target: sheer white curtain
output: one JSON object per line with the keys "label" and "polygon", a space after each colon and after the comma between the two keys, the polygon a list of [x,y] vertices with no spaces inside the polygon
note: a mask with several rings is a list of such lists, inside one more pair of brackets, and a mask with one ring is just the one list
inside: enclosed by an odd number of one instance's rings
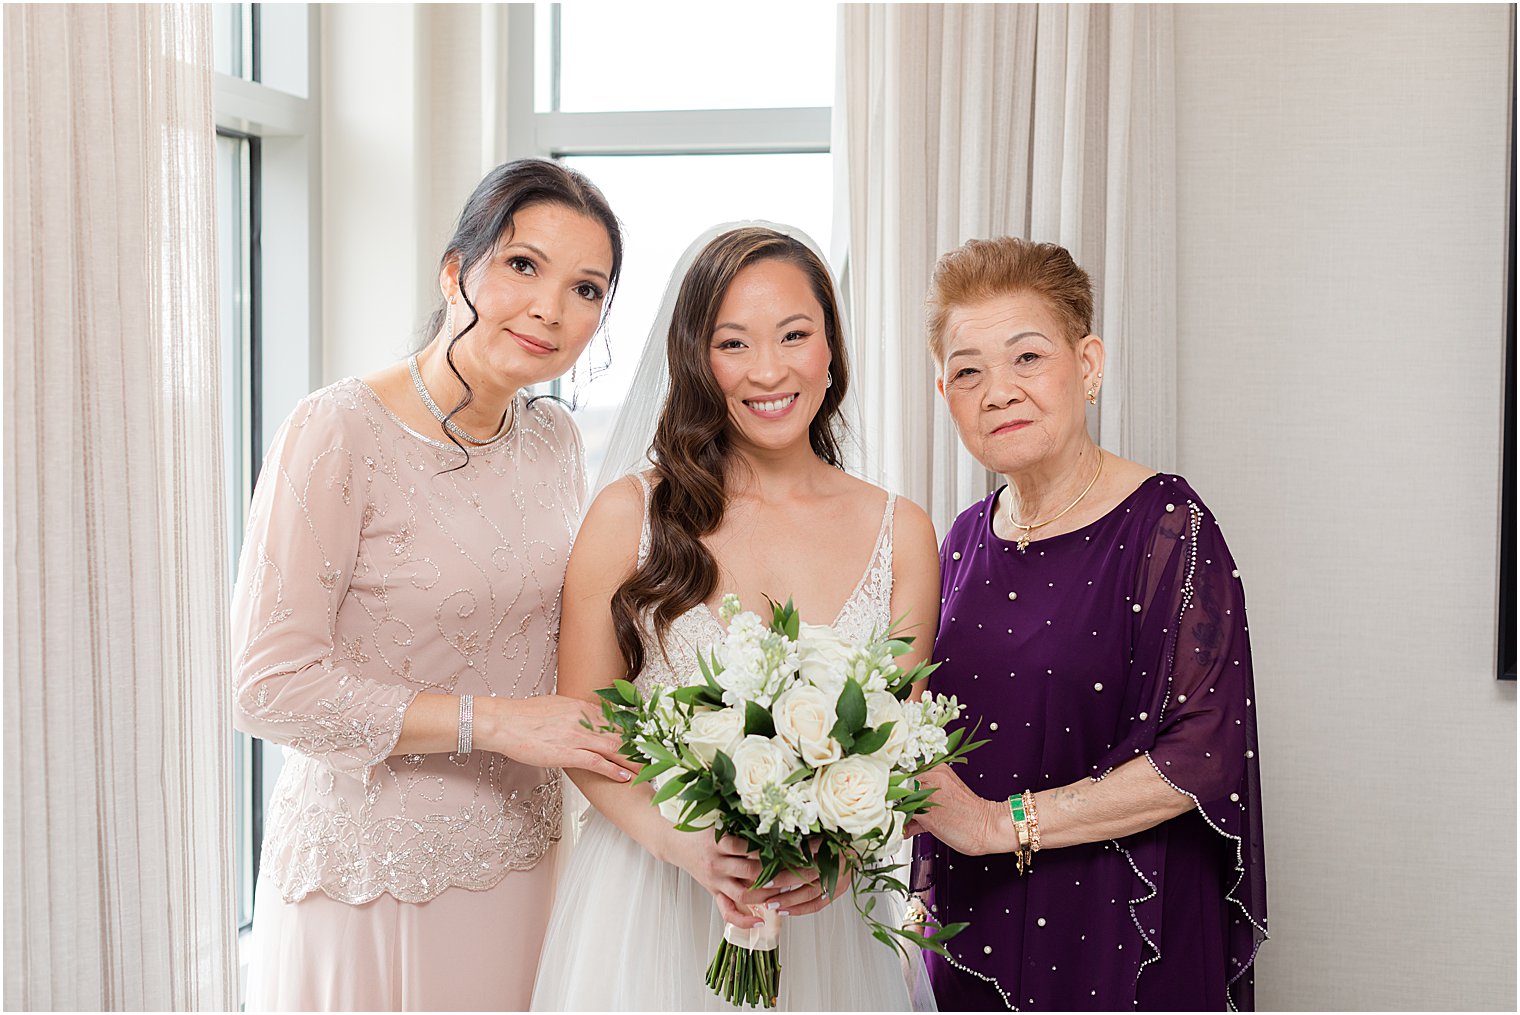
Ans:
{"label": "sheer white curtain", "polygon": [[847,250],[838,251],[855,325],[855,386],[862,396],[865,473],[925,505],[942,533],[961,508],[989,491],[992,478],[963,450],[934,391],[935,368],[926,350],[923,301],[936,257],[971,238],[1010,235],[1060,243],[1091,273],[1099,293],[1096,327],[1110,353],[1095,423],[1105,447],[1164,470],[1175,468],[1175,130],[1171,10],[1163,5],[841,5],[841,76],[834,123],[840,237],[847,237]]}
{"label": "sheer white curtain", "polygon": [[231,752],[226,667],[227,585],[220,442],[210,11],[205,5],[5,6],[5,210],[4,454],[5,510],[4,748],[5,1006],[12,1009],[230,1009],[236,1005]]}

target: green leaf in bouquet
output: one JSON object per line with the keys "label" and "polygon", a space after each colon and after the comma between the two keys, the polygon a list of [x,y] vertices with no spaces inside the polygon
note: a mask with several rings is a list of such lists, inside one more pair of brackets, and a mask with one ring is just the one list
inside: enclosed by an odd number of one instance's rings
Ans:
{"label": "green leaf in bouquet", "polygon": [[745,718],[744,731],[745,735],[757,735],[770,738],[775,736],[775,727],[771,713],[755,701],[747,701],[745,705]]}
{"label": "green leaf in bouquet", "polygon": [[783,867],[783,863],[779,857],[773,857],[763,865],[759,874],[751,888],[757,888],[768,883],[778,875]]}
{"label": "green leaf in bouquet", "polygon": [[[679,704],[689,707],[694,707],[700,704],[711,704],[710,689],[703,684],[693,684],[680,687],[670,693],[670,698]],[[717,700],[721,703],[721,697]]]}
{"label": "green leaf in bouquet", "polygon": [[831,844],[826,839],[819,847],[814,859],[821,876],[820,881],[830,896],[836,895],[840,868],[838,855]]}
{"label": "green leaf in bouquet", "polygon": [[640,694],[632,683],[623,679],[615,679],[612,684],[618,694],[627,705],[637,707],[641,702]]}
{"label": "green leaf in bouquet", "polygon": [[950,732],[947,737],[945,754],[953,754],[960,742],[964,737],[967,729],[963,726]]}
{"label": "green leaf in bouquet", "polygon": [[734,782],[736,771],[733,763],[726,753],[718,751],[715,755],[711,768],[713,779],[719,789],[728,793],[734,793]]}
{"label": "green leaf in bouquet", "polygon": [[691,781],[686,790],[681,793],[682,798],[690,800],[702,799],[711,796],[716,796],[716,788],[710,778],[704,775]]}
{"label": "green leaf in bouquet", "polygon": [[800,616],[795,609],[791,598],[789,597],[786,606],[786,615],[782,630],[786,637],[794,642],[798,639],[800,632]]}
{"label": "green leaf in bouquet", "polygon": [[668,762],[673,765],[677,765],[681,763],[679,758],[665,747],[654,741],[642,741],[637,745],[646,755],[653,759]]}
{"label": "green leaf in bouquet", "polygon": [[683,823],[689,823],[705,815],[719,806],[721,802],[720,797],[710,795],[704,798],[692,801],[681,816]]}
{"label": "green leaf in bouquet", "polygon": [[854,739],[850,754],[868,755],[873,753],[885,745],[890,738],[893,729],[896,725],[895,721],[890,721],[879,727],[862,730]]}
{"label": "green leaf in bouquet", "polygon": [[848,720],[839,717],[830,731],[830,736],[840,744],[843,752],[850,753],[854,745],[854,737],[850,734]]}
{"label": "green leaf in bouquet", "polygon": [[682,791],[690,773],[683,773],[672,778],[661,787],[653,796],[650,804],[657,805],[675,796]]}
{"label": "green leaf in bouquet", "polygon": [[783,786],[791,785],[811,777],[815,771],[804,766],[791,773],[782,783]]}
{"label": "green leaf in bouquet", "polygon": [[621,694],[614,688],[597,688],[594,693],[600,698],[617,706],[621,706],[625,703]]}
{"label": "green leaf in bouquet", "polygon": [[627,733],[636,729],[639,720],[636,713],[625,710],[614,712],[611,718],[612,723],[620,732]]}
{"label": "green leaf in bouquet", "polygon": [[922,661],[907,672],[911,682],[916,682],[922,679],[926,679],[942,666],[942,662],[934,662]]}
{"label": "green leaf in bouquet", "polygon": [[866,714],[866,704],[863,690],[858,682],[853,678],[847,678],[836,705],[836,714],[839,720],[845,723],[845,730],[852,736],[859,732],[865,726]]}
{"label": "green leaf in bouquet", "polygon": [[680,758],[685,765],[689,768],[699,770],[703,770],[707,767],[683,741],[675,745]]}
{"label": "green leaf in bouquet", "polygon": [[886,645],[894,658],[899,657],[911,651],[914,638],[910,637],[899,637],[891,639]]}
{"label": "green leaf in bouquet", "polygon": [[632,785],[637,785],[647,782],[652,779],[675,767],[670,761],[659,761],[645,766],[632,781]]}
{"label": "green leaf in bouquet", "polygon": [[715,673],[721,672],[721,667],[717,660],[716,653],[712,652],[710,659],[704,659],[699,653],[697,658],[702,677],[707,688],[721,696],[722,691],[715,679]]}

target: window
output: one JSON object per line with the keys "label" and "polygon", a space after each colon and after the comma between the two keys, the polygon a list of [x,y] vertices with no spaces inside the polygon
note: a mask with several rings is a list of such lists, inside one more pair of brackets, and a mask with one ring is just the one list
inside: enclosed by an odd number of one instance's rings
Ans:
{"label": "window", "polygon": [[[317,382],[320,350],[316,342],[317,303],[312,270],[317,263],[316,114],[308,97],[317,20],[312,5],[215,4],[212,9],[217,141],[220,317],[225,475],[231,575],[235,579],[247,507],[271,430],[265,422],[280,420]],[[278,750],[238,733],[235,748],[238,922],[245,929],[252,920],[264,807],[279,764]]]}
{"label": "window", "polygon": [[[229,552],[228,576],[235,576],[251,485],[254,449],[251,407],[253,389],[253,308],[256,302],[252,276],[253,262],[252,239],[254,231],[252,196],[256,138],[219,131],[217,139],[217,213],[222,373],[223,445]],[[251,919],[255,856],[251,847],[254,826],[252,745],[242,733],[238,733],[234,774],[240,791],[236,809],[239,926],[246,926]]]}
{"label": "window", "polygon": [[586,441],[589,479],[595,482],[613,421],[630,385],[672,267],[690,242],[708,227],[728,220],[764,219],[798,226],[828,251],[833,213],[830,122],[835,60],[835,13],[832,5],[778,4],[763,8],[678,2],[653,8],[630,5],[513,5],[509,12],[508,131],[512,154],[558,157],[583,172],[601,188],[625,227],[625,268],[606,331],[607,345],[594,347],[588,358],[602,370],[591,384],[564,379],[557,389],[577,399],[577,417]]}

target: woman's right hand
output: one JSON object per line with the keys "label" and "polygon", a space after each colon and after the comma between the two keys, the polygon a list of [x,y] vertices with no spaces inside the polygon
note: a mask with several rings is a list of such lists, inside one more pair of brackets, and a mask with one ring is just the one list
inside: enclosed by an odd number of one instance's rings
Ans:
{"label": "woman's right hand", "polygon": [[[581,768],[619,782],[628,782],[640,768],[635,762],[619,753],[622,738],[612,733],[596,732],[583,724],[589,722],[593,727],[601,725],[603,716],[593,705],[576,698],[552,694],[526,698],[476,697],[475,702],[478,740],[481,746],[528,765],[546,768]],[[489,724],[481,724],[482,705],[488,704]]]}
{"label": "woman's right hand", "polygon": [[724,836],[715,842],[711,832],[682,832],[672,828],[663,858],[687,872],[712,895],[724,920],[737,927],[750,928],[762,922],[748,907],[775,904],[771,908],[785,908],[778,899],[800,883],[800,879],[788,872],[780,873],[767,887],[751,888],[763,869],[761,863],[742,839],[735,836]]}

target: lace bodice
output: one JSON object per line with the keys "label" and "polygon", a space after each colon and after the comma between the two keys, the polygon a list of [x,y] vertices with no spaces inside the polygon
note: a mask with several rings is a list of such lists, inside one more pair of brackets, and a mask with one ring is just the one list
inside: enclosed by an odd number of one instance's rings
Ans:
{"label": "lace bodice", "polygon": [[[643,691],[658,686],[678,686],[686,682],[688,675],[698,670],[698,655],[725,636],[726,629],[706,604],[698,604],[674,619],[665,641],[666,652],[662,653],[650,620],[646,616],[642,632],[647,662],[635,683]],[[864,640],[874,632],[885,631],[891,622],[893,521],[896,495],[888,493],[883,517],[873,552],[864,573],[831,624],[846,637]],[[650,550],[650,514],[651,486],[645,473],[635,473],[644,493],[643,520],[637,562],[641,568]]]}
{"label": "lace bodice", "polygon": [[557,673],[557,637],[565,567],[585,498],[581,442],[571,417],[553,401],[519,402],[516,428],[499,443],[474,451],[462,469],[459,450],[407,428],[365,384],[351,377],[304,398],[274,437],[251,505],[233,609],[237,727],[285,747],[285,758],[266,813],[262,866],[287,902],[318,889],[343,902],[363,903],[385,892],[406,903],[426,901],[452,885],[481,890],[540,862],[560,832],[560,774],[516,763],[496,753],[393,755],[405,711],[420,691],[524,698],[553,692]]}

